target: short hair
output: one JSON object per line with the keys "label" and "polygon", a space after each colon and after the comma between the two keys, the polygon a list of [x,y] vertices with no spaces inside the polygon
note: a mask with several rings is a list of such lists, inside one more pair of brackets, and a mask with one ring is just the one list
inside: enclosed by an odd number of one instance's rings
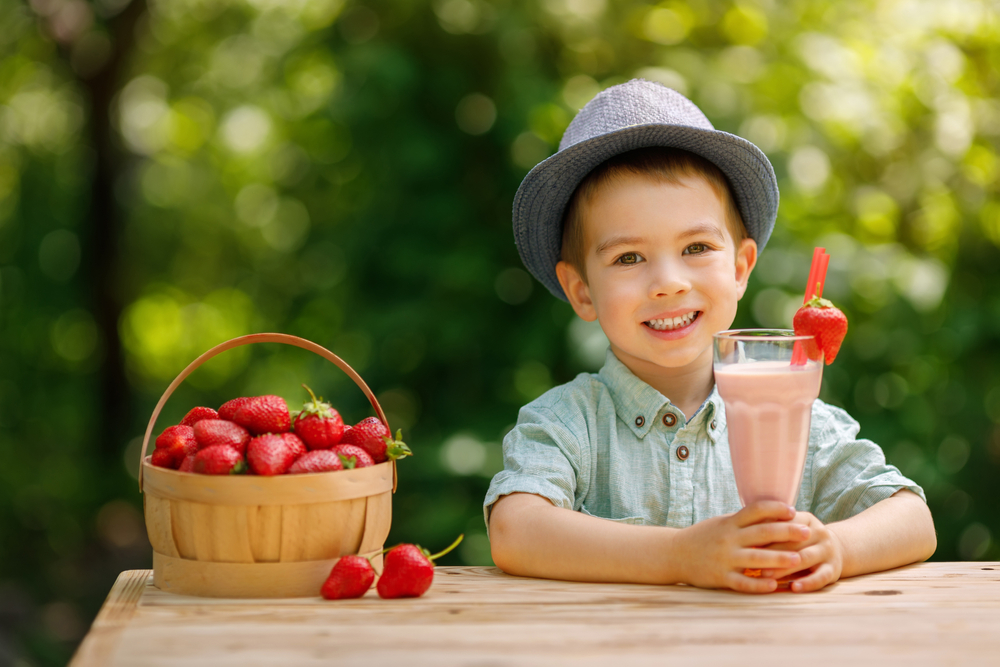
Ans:
{"label": "short hair", "polygon": [[600,188],[617,180],[628,174],[645,176],[664,183],[680,184],[682,178],[699,176],[705,179],[722,203],[727,227],[737,247],[748,235],[728,181],[722,171],[710,161],[694,153],[680,149],[663,147],[648,147],[633,150],[614,156],[593,169],[577,186],[564,212],[561,253],[561,259],[574,266],[586,282],[584,236],[582,214],[584,205],[590,203]]}

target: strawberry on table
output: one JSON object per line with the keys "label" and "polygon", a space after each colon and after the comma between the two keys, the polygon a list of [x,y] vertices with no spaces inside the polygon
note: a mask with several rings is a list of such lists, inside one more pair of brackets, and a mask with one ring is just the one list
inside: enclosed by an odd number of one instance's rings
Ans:
{"label": "strawberry on table", "polygon": [[[151,462],[155,465],[176,469],[187,455],[197,452],[198,447],[192,427],[178,424],[167,428],[156,438],[155,443],[154,458]],[[158,450],[166,453],[157,455]]]}
{"label": "strawberry on table", "polygon": [[309,450],[329,449],[339,443],[344,430],[343,420],[339,414],[330,404],[318,399],[308,386],[303,385],[309,393],[312,400],[305,403],[302,410],[294,417],[293,424],[294,431],[303,441]]}
{"label": "strawberry on table", "polygon": [[286,433],[284,434],[266,434],[251,439],[247,448],[247,460],[251,469],[255,474],[269,476],[285,474],[298,457],[306,452],[305,446],[301,442],[294,434]]}
{"label": "strawberry on table", "polygon": [[250,398],[238,408],[232,420],[256,435],[268,433],[281,433],[288,432],[291,428],[291,417],[285,400],[279,396],[271,395],[264,395]]}
{"label": "strawberry on table", "polygon": [[391,433],[386,425],[376,417],[369,417],[356,424],[344,433],[340,440],[340,444],[347,445],[356,445],[367,451],[375,463],[380,463],[388,459],[396,459],[412,454],[407,445],[401,441],[401,431],[397,431],[396,438],[392,438]]}
{"label": "strawberry on table", "polygon": [[348,555],[340,558],[332,569],[330,575],[321,587],[321,594],[323,598],[331,600],[357,598],[363,596],[370,588],[376,575],[369,559],[355,555]]}
{"label": "strawberry on table", "polygon": [[807,353],[811,359],[818,359],[821,352],[827,365],[833,362],[837,355],[848,328],[847,317],[827,299],[815,297],[803,305],[796,313],[793,319],[794,332],[799,335],[810,335],[814,337],[815,343],[807,345]]}
{"label": "strawberry on table", "polygon": [[243,455],[231,447],[224,445],[215,445],[201,450],[195,455],[191,471],[197,473],[215,475],[240,474],[246,471],[246,465]]}
{"label": "strawberry on table", "polygon": [[351,469],[368,467],[374,465],[374,460],[366,450],[356,445],[342,445],[344,444],[333,447],[332,451],[342,459],[344,469]]}
{"label": "strawberry on table", "polygon": [[238,397],[224,403],[218,410],[218,418],[233,421],[238,410],[246,403],[251,400],[251,397]]}
{"label": "strawberry on table", "polygon": [[428,590],[433,580],[434,568],[433,561],[454,549],[463,539],[461,534],[456,541],[446,549],[434,555],[417,545],[411,544],[402,544],[387,550],[382,574],[377,585],[377,590],[380,597],[387,599],[406,597],[418,597]]}
{"label": "strawberry on table", "polygon": [[199,421],[209,419],[219,419],[218,414],[214,409],[200,406],[194,408],[188,412],[186,416],[181,420],[180,425],[193,426]]}
{"label": "strawberry on table", "polygon": [[251,438],[250,433],[241,426],[231,421],[219,419],[204,419],[194,425],[194,435],[200,450],[217,445],[227,445],[238,451],[241,455],[245,454],[247,445]]}
{"label": "strawberry on table", "polygon": [[313,473],[321,472],[338,471],[344,469],[344,465],[340,456],[332,450],[320,449],[307,452],[296,459],[286,472],[290,474]]}

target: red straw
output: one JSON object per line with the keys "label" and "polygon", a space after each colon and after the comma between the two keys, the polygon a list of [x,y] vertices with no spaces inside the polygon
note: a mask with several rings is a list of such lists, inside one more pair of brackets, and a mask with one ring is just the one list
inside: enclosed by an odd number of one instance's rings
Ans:
{"label": "red straw", "polygon": [[[825,252],[825,248],[815,247],[803,301],[803,305],[815,297],[822,297],[823,289],[830,256]],[[807,362],[807,355],[801,343],[797,341],[793,345],[792,365],[802,366]]]}

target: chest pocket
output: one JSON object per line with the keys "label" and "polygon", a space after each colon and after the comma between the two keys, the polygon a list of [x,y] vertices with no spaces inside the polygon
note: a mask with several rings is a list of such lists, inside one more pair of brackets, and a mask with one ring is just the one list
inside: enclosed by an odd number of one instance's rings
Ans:
{"label": "chest pocket", "polygon": [[614,518],[602,517],[591,513],[586,507],[581,505],[580,512],[585,515],[594,517],[618,523],[636,525],[645,525],[646,522],[643,517]]}

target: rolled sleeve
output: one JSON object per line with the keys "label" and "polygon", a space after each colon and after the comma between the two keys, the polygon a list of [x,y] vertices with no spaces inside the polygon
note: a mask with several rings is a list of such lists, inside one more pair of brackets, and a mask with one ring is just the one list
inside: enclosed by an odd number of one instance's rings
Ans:
{"label": "rolled sleeve", "polygon": [[824,523],[848,519],[905,488],[917,494],[926,502],[926,498],[921,487],[906,477],[894,466],[887,463],[880,447],[870,440],[858,438],[860,425],[843,410],[825,405],[814,416],[816,449],[811,466],[814,488],[811,512]]}
{"label": "rolled sleeve", "polygon": [[573,509],[579,490],[579,480],[586,477],[581,474],[581,442],[555,413],[546,408],[529,404],[520,410],[517,425],[505,436],[503,444],[504,469],[494,476],[484,500],[484,517],[488,529],[490,513],[494,504],[500,497],[513,493],[531,493],[547,498],[557,507]]}

